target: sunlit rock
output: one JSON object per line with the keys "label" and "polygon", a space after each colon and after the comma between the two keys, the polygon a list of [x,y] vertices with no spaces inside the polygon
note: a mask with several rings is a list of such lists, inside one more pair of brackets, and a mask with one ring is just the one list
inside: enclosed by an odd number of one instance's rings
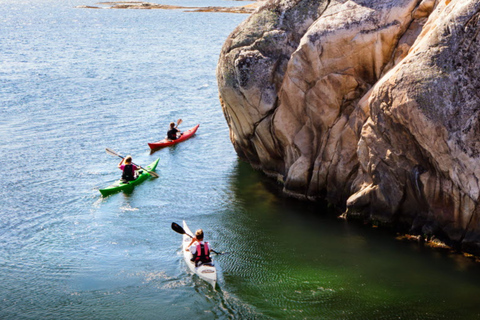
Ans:
{"label": "sunlit rock", "polygon": [[480,219],[478,206],[480,169],[480,130],[479,31],[480,2],[472,0],[437,1],[433,0],[378,0],[334,1],[271,1],[264,4],[232,33],[224,45],[219,61],[217,72],[222,107],[229,126],[231,139],[237,153],[256,167],[283,182],[285,193],[305,199],[325,198],[345,212],[345,216],[394,225],[402,229],[429,237],[435,236],[480,254]]}

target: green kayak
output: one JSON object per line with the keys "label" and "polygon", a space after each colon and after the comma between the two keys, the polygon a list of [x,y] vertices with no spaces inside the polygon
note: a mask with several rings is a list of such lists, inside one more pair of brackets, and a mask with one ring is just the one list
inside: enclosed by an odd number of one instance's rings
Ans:
{"label": "green kayak", "polygon": [[[107,196],[122,190],[132,190],[134,186],[141,183],[150,177],[150,174],[144,170],[140,169],[137,170],[138,176],[136,180],[130,181],[126,183],[122,180],[118,180],[111,185],[103,189],[98,189],[103,196]],[[159,158],[153,162],[149,165],[144,168],[150,171],[155,171],[159,161]]]}

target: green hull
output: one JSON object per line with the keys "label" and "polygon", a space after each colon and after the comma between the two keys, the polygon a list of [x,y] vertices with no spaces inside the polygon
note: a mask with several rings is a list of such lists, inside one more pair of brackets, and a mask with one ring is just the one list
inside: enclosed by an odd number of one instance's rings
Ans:
{"label": "green hull", "polygon": [[[99,190],[102,196],[107,196],[114,193],[124,190],[132,190],[134,186],[141,183],[150,177],[150,174],[144,170],[140,169],[138,170],[143,172],[138,175],[137,179],[124,184],[121,179],[117,181],[111,185],[103,189]],[[149,165],[144,168],[150,171],[155,171],[159,161],[159,158],[153,162]]]}

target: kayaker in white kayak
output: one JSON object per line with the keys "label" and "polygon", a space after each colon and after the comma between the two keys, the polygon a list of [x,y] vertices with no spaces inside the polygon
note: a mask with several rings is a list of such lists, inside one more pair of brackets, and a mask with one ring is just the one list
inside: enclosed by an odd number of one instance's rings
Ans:
{"label": "kayaker in white kayak", "polygon": [[176,127],[174,122],[171,122],[170,124],[170,128],[168,132],[167,133],[167,139],[171,140],[175,140],[178,139],[179,135],[181,136],[182,134],[180,130]]}
{"label": "kayaker in white kayak", "polygon": [[203,241],[204,237],[203,229],[199,229],[195,232],[195,236],[187,247],[186,251],[190,251],[192,253],[192,257],[191,261],[194,261],[197,267],[203,264],[213,263],[210,256],[211,249],[208,243]]}
{"label": "kayaker in white kayak", "polygon": [[136,175],[135,173],[138,168],[137,166],[132,163],[132,157],[129,155],[124,158],[121,161],[118,165],[119,168],[123,171],[122,176],[122,180],[127,181],[132,181],[136,179]]}

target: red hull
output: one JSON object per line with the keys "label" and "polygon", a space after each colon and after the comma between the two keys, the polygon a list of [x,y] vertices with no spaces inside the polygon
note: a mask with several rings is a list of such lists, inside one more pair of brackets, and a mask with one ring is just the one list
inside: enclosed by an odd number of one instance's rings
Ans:
{"label": "red hull", "polygon": [[186,140],[193,136],[196,132],[199,126],[199,124],[194,127],[183,132],[182,136],[175,140],[171,141],[167,139],[164,139],[157,142],[152,143],[148,143],[149,146],[151,150],[152,150],[176,144]]}

